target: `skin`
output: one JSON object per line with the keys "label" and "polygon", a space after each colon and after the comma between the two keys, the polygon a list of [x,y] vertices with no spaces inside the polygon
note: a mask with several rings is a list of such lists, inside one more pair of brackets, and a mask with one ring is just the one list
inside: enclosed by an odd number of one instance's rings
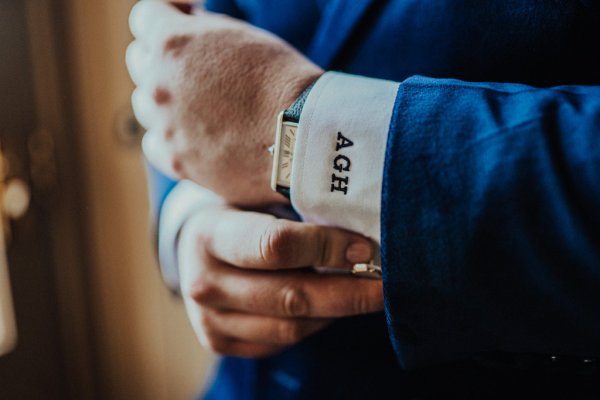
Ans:
{"label": "skin", "polygon": [[277,37],[232,18],[201,11],[193,16],[183,14],[173,7],[157,1],[145,1],[133,8],[131,19],[132,30],[137,39],[128,50],[128,64],[133,78],[138,87],[133,97],[134,109],[142,124],[150,130],[148,136],[160,144],[163,152],[155,157],[173,176],[192,180],[218,194],[231,203],[243,206],[255,206],[267,203],[286,203],[286,199],[273,192],[269,185],[272,162],[266,150],[274,143],[274,120],[280,110],[290,105],[306,86],[318,78],[323,71]]}
{"label": "skin", "polygon": [[336,318],[380,311],[383,307],[382,285],[379,281],[355,278],[348,275],[318,273],[305,266],[320,265],[347,271],[351,266],[346,249],[353,244],[365,247],[361,250],[370,259],[370,247],[360,235],[338,229],[284,220],[265,214],[236,210],[216,200],[212,204],[208,204],[188,221],[182,231],[178,247],[182,293],[190,321],[201,343],[217,353],[245,357],[260,357],[274,354],[324,328]]}
{"label": "skin", "polygon": [[277,37],[239,21],[202,11],[191,17],[160,1],[145,0],[135,6],[129,19],[135,39],[127,51],[127,65],[137,88],[132,96],[136,116],[148,130],[144,142],[145,156],[166,173],[193,181],[217,194],[199,192],[194,194],[203,205],[184,225],[179,237],[178,250],[182,294],[191,323],[201,343],[219,354],[247,357],[260,357],[274,354],[324,328],[337,318],[381,311],[384,307],[381,281],[360,279],[344,274],[323,273],[309,266],[325,266],[347,272],[353,263],[369,261],[372,255],[370,242],[360,235],[339,229],[278,219],[270,215],[247,210],[274,204],[289,204],[288,200],[271,190],[269,184],[272,161],[265,150],[273,143],[275,117],[280,110],[289,106],[305,87],[324,72]]}

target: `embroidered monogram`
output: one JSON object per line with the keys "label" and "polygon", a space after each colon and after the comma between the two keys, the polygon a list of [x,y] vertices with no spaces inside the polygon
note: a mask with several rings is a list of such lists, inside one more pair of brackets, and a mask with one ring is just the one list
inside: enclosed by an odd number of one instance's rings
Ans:
{"label": "embroidered monogram", "polygon": [[[342,154],[338,154],[333,161],[333,170],[338,172],[341,176],[339,176],[334,172],[331,179],[331,192],[340,192],[347,196],[349,184],[349,176],[344,172],[350,172],[352,164],[350,158]],[[337,135],[336,150],[338,153],[343,149],[354,145],[353,141],[347,138],[339,131]]]}

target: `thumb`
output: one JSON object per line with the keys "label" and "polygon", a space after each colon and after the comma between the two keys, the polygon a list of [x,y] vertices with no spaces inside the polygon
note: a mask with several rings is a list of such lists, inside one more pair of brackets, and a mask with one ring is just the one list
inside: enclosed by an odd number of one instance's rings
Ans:
{"label": "thumb", "polygon": [[264,214],[243,212],[231,212],[219,218],[216,228],[211,236],[209,251],[216,257],[230,264],[238,267],[256,269],[275,269],[298,268],[310,266],[345,268],[350,269],[354,263],[368,262],[372,257],[373,250],[370,240],[358,234],[341,229],[275,218]]}

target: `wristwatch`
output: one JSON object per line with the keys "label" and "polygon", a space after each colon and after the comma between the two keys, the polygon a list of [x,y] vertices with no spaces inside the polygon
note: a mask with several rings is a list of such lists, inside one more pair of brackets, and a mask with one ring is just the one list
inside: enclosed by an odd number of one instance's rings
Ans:
{"label": "wristwatch", "polygon": [[[284,195],[289,199],[290,195],[292,167],[296,140],[300,117],[303,108],[311,89],[314,85],[314,83],[305,89],[302,93],[289,108],[279,113],[277,120],[275,144],[269,150],[273,156],[273,162],[271,182],[272,189]],[[357,276],[367,278],[382,279],[381,263],[378,255],[380,251],[375,251],[376,258],[364,263],[354,264],[351,273]]]}
{"label": "wristwatch", "polygon": [[301,112],[308,96],[314,84],[314,83],[305,89],[289,108],[279,113],[277,120],[275,143],[269,150],[273,156],[273,163],[271,183],[272,189],[290,198],[291,179],[294,150]]}

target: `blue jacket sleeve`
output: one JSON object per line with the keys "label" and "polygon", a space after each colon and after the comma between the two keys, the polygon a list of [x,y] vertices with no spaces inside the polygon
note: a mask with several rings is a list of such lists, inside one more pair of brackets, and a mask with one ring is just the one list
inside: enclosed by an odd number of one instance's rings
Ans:
{"label": "blue jacket sleeve", "polygon": [[150,201],[150,208],[152,221],[156,227],[157,226],[162,206],[167,196],[177,184],[177,181],[173,180],[162,173],[148,162],[146,162],[146,171]]}
{"label": "blue jacket sleeve", "polygon": [[600,354],[600,86],[568,86],[543,89],[514,84],[468,83],[459,81],[413,77],[400,84],[387,145],[382,200],[382,253],[387,318],[393,343],[400,363],[406,367],[415,367],[467,357],[477,353],[498,352],[564,354],[588,357]]}

